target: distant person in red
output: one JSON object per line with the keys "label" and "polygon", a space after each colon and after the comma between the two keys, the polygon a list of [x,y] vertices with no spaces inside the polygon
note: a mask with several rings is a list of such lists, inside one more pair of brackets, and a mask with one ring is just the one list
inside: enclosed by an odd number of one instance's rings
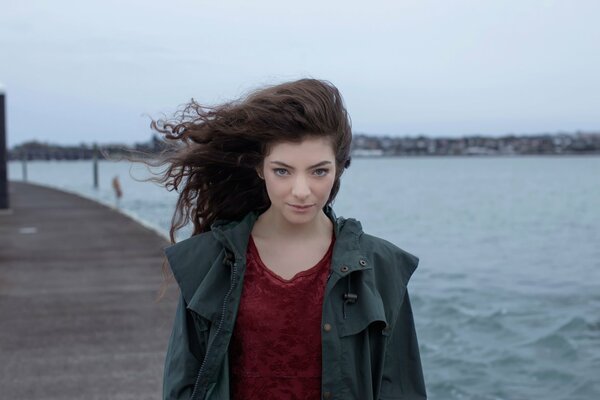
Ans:
{"label": "distant person in red", "polygon": [[122,193],[121,186],[117,175],[112,180],[112,186],[115,193],[116,203],[118,207],[119,202],[122,197]]}
{"label": "distant person in red", "polygon": [[[350,166],[351,124],[340,93],[330,82],[313,79],[303,79],[257,89],[242,99],[207,108],[193,101],[171,120],[153,121],[152,126],[173,145],[155,165],[167,166],[156,179],[179,194],[170,231],[172,245],[164,250],[180,293],[164,366],[163,399],[245,400],[324,399],[427,399],[407,284],[418,263],[418,258],[385,240],[363,232],[360,222],[352,218],[337,217],[332,209],[344,170]],[[193,236],[176,243],[174,233],[189,222],[193,224]]]}

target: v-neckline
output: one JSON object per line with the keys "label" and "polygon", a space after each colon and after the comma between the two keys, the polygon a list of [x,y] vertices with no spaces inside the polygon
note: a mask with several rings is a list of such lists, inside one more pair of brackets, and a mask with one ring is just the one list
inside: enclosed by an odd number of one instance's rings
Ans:
{"label": "v-neckline", "polygon": [[281,276],[275,272],[264,263],[261,257],[255,242],[251,234],[250,236],[249,243],[252,252],[253,251],[257,261],[258,265],[270,275],[279,281],[285,283],[292,283],[296,281],[301,277],[311,275],[315,273],[319,270],[321,265],[328,257],[333,248],[334,242],[335,237],[332,231],[332,237],[328,249],[320,260],[316,264],[305,270],[299,271],[295,275],[288,279]]}

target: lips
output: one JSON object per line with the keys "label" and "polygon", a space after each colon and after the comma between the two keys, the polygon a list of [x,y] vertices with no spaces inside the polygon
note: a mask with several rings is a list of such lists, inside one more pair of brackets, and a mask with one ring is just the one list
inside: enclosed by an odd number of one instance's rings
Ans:
{"label": "lips", "polygon": [[289,205],[295,208],[302,209],[306,209],[312,207],[312,205],[304,205],[306,206],[296,205],[291,204]]}

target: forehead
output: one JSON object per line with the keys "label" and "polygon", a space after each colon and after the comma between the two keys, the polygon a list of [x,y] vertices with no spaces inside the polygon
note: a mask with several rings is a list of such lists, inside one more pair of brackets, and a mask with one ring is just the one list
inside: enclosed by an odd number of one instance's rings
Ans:
{"label": "forehead", "polygon": [[328,160],[335,161],[335,155],[332,144],[330,139],[325,137],[311,137],[303,139],[301,142],[279,142],[272,144],[266,157],[270,160],[305,162],[309,163],[315,160],[318,161]]}

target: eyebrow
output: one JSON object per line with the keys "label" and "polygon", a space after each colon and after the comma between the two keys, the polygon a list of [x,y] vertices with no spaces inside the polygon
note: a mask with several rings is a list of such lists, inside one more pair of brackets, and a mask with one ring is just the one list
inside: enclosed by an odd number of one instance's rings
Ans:
{"label": "eyebrow", "polygon": [[[325,165],[332,164],[332,162],[330,161],[322,161],[318,163],[307,168],[310,169]],[[290,169],[294,169],[295,168],[291,166],[284,163],[280,161],[272,161],[269,163],[273,164],[277,164],[285,167]]]}

